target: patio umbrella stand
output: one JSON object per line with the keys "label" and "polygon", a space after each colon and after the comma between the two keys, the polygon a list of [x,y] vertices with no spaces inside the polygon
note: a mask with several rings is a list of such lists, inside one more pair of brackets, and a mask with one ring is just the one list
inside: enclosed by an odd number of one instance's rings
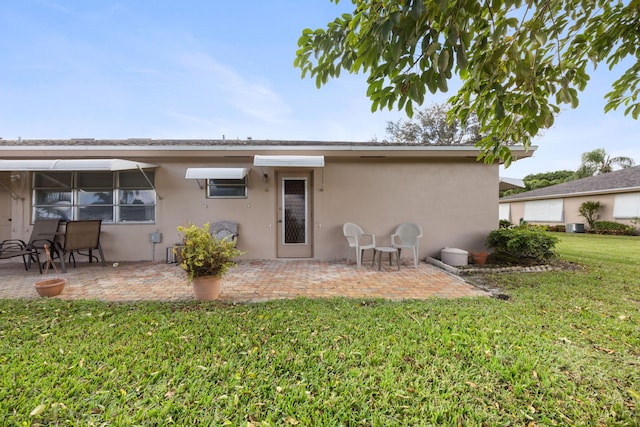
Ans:
{"label": "patio umbrella stand", "polygon": [[47,261],[45,270],[45,274],[47,274],[49,269],[50,264],[53,268],[57,277],[53,279],[44,280],[36,282],[34,286],[39,295],[43,297],[51,297],[59,295],[63,290],[67,280],[59,277],[59,273],[52,259],[48,245],[44,245]]}

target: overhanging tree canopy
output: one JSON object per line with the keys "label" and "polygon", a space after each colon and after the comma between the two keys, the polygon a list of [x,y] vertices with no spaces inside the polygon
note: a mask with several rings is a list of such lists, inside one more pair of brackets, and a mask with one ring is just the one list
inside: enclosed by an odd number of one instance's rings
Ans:
{"label": "overhanging tree canopy", "polygon": [[531,140],[540,130],[552,126],[560,104],[578,105],[578,92],[584,90],[589,79],[587,67],[605,63],[611,68],[626,58],[631,58],[631,64],[613,83],[607,97],[606,112],[624,105],[626,114],[636,119],[640,116],[640,0],[352,0],[354,13],[344,14],[328,24],[326,29],[304,29],[294,64],[302,70],[302,76],[311,75],[319,87],[345,70],[353,73],[362,71],[368,74],[368,95],[372,102],[372,110],[398,107],[412,117],[414,104],[422,104],[427,93],[446,92],[454,74],[460,77],[463,85],[450,100],[453,106],[451,114],[465,124],[473,112],[477,115],[484,137],[479,143],[487,162],[502,158],[508,166],[511,160],[509,145],[519,143],[530,146]]}
{"label": "overhanging tree canopy", "polygon": [[387,122],[386,132],[391,137],[394,142],[449,145],[451,144],[474,143],[478,142],[482,138],[478,131],[477,121],[474,117],[471,124],[467,123],[467,126],[462,127],[457,119],[448,122],[447,118],[449,108],[449,104],[433,104],[425,108],[417,111],[413,119],[407,120],[399,120],[395,122]]}

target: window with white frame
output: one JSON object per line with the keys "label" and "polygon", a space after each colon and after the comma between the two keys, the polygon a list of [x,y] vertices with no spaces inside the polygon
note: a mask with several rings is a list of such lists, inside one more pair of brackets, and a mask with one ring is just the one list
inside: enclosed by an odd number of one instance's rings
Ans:
{"label": "window with white frame", "polygon": [[67,220],[99,219],[107,223],[124,223],[137,222],[150,223],[155,221],[156,192],[153,188],[154,172],[145,172],[147,178],[139,171],[122,171],[118,172],[102,171],[80,172],[33,172],[33,219],[56,218]]}
{"label": "window with white frame", "polygon": [[72,211],[75,210],[75,219],[83,220],[90,219],[100,219],[104,222],[113,222],[114,216],[114,174],[111,172],[77,172],[75,175],[75,191],[71,191],[75,198],[75,202]]}
{"label": "window with white frame", "polygon": [[636,217],[640,217],[640,193],[634,193],[630,194],[620,194],[616,195],[614,200],[613,217],[617,219],[631,219]]}
{"label": "window with white frame", "polygon": [[219,179],[217,178],[207,179],[207,198],[247,198],[247,183],[246,176],[240,179]]}
{"label": "window with white frame", "polygon": [[499,204],[499,220],[503,220],[510,221],[510,203],[503,203]]}
{"label": "window with white frame", "polygon": [[525,203],[524,212],[524,220],[530,222],[563,222],[563,199],[552,199],[550,200],[529,201]]}
{"label": "window with white frame", "polygon": [[[153,183],[153,174],[145,171],[146,177],[139,171],[124,171],[117,174],[118,186],[117,222],[155,222],[156,193],[151,184]],[[148,178],[151,183],[146,180]]]}

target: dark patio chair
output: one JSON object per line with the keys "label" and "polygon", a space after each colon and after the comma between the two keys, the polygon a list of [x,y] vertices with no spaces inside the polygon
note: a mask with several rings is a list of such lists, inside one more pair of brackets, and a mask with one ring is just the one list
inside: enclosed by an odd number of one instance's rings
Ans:
{"label": "dark patio chair", "polygon": [[39,219],[34,222],[32,233],[28,245],[31,247],[36,249],[38,253],[44,253],[44,244],[48,245],[49,247],[53,247],[61,220],[59,219]]}
{"label": "dark patio chair", "polygon": [[44,250],[44,244],[52,246],[56,236],[60,221],[59,219],[40,219],[35,221],[31,235],[28,243],[18,239],[7,240],[0,243],[0,259],[6,259],[14,257],[22,256],[25,264],[25,270],[29,270],[33,261],[37,263],[40,271],[42,274],[42,266],[40,261],[39,252]]}
{"label": "dark patio chair", "polygon": [[[66,226],[63,243],[55,242],[54,253],[60,260],[62,272],[66,272],[66,267],[64,257],[68,256],[69,262],[73,261],[74,269],[76,266],[75,254],[81,255],[89,257],[89,262],[92,262],[93,258],[99,259],[93,255],[93,250],[98,250],[102,266],[106,266],[100,242],[101,220],[81,220],[77,221],[67,221]],[[86,254],[79,251],[87,251]]]}
{"label": "dark patio chair", "polygon": [[26,271],[29,271],[32,257],[34,258],[38,265],[40,273],[42,274],[42,269],[39,258],[38,251],[21,240],[17,239],[11,239],[0,242],[0,259],[8,259],[16,257],[22,257],[24,265]]}

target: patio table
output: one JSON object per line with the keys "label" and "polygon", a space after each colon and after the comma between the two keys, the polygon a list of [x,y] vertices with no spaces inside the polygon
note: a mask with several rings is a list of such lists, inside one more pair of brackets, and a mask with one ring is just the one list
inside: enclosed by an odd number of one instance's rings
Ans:
{"label": "patio table", "polygon": [[381,246],[383,247],[375,247],[373,256],[372,269],[375,265],[376,259],[376,254],[378,258],[378,266],[381,271],[381,258],[383,253],[389,253],[389,265],[392,266],[392,257],[395,253],[395,257],[397,265],[398,271],[400,270],[400,263],[399,258],[398,249],[391,247]]}

